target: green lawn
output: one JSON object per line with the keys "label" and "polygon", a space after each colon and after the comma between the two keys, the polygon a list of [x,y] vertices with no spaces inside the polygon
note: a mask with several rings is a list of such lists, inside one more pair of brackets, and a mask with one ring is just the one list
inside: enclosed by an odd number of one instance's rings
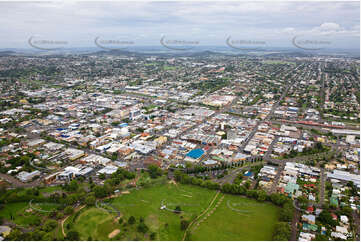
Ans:
{"label": "green lawn", "polygon": [[[55,210],[56,210],[57,207],[59,207],[59,204],[53,203],[39,203],[33,202],[32,205],[32,207],[36,209],[40,209],[46,211],[50,211],[48,212]],[[47,212],[42,212],[45,213]],[[42,213],[41,211],[40,213]]]}
{"label": "green lawn", "polygon": [[175,70],[178,68],[174,66],[168,66],[166,65],[162,67],[164,68],[162,69],[167,70]]}
{"label": "green lawn", "polygon": [[39,189],[39,192],[42,193],[52,193],[56,191],[60,191],[63,189],[59,186],[50,186],[46,187]]}
{"label": "green lawn", "polygon": [[262,63],[269,64],[285,64],[296,65],[294,64],[296,63],[292,62],[277,60],[266,60]]}
{"label": "green lawn", "polygon": [[[94,207],[85,210],[81,212],[79,216],[76,220],[74,225],[72,229],[77,230],[80,234],[80,240],[88,240],[89,235],[93,239],[100,240],[109,240],[107,235],[115,229],[119,227],[118,223],[114,221],[115,216],[108,213],[100,209]],[[70,220],[71,218],[67,219]]]}
{"label": "green lawn", "polygon": [[[114,230],[119,228],[121,232],[112,240],[149,240],[149,236],[151,232],[156,232],[156,240],[182,240],[184,233],[180,228],[180,222],[183,218],[191,222],[206,209],[216,194],[216,191],[210,190],[196,186],[165,183],[167,184],[157,184],[144,188],[138,190],[132,189],[129,194],[123,194],[116,198],[111,199],[109,202],[120,211],[123,221],[127,222],[130,216],[136,217],[136,224],[119,225],[116,219],[117,213],[110,213],[94,207],[88,208],[84,208],[76,220],[72,228],[79,232],[82,240],[87,240],[90,235],[93,240],[109,240],[108,235]],[[278,208],[269,203],[260,203],[254,200],[238,196],[229,195],[225,195],[221,193],[214,202],[209,211],[216,207],[216,204],[220,201],[219,205],[208,217],[208,212],[204,215],[191,226],[190,240],[271,240],[274,226],[278,218]],[[145,224],[149,227],[149,231],[145,235],[137,231],[137,226],[141,217],[144,218]],[[177,206],[181,207],[182,213],[178,214],[165,209],[161,210],[162,203],[169,209],[173,209]],[[204,220],[197,227],[196,225],[200,220]]]}
{"label": "green lawn", "polygon": [[[26,213],[25,210],[29,208],[29,206],[27,202],[18,202],[20,203],[16,203],[6,204],[4,207],[0,212],[0,216],[5,218],[5,219],[13,222],[19,225],[31,225],[38,217],[38,215],[30,213]],[[11,215],[13,219],[12,221],[11,219]]]}
{"label": "green lawn", "polygon": [[[157,233],[157,239],[164,240],[180,240],[183,235],[183,231],[180,230],[180,216],[182,216],[186,219],[191,220],[201,213],[204,208],[209,204],[216,192],[202,188],[194,186],[168,184],[162,185],[161,184],[138,190],[133,190],[131,194],[121,196],[121,197],[114,199],[113,205],[118,208],[123,215],[125,220],[132,216],[138,219],[142,216],[145,220],[145,222],[150,228],[150,230]],[[180,206],[183,212],[181,215],[175,214],[174,212],[160,209],[162,203],[166,205],[168,209],[175,209],[176,206]]]}
{"label": "green lawn", "polygon": [[12,214],[14,218],[16,217],[17,213],[21,212],[22,213],[24,212],[27,207],[28,209],[28,203],[26,202],[19,202],[17,203],[5,204],[3,209],[1,209],[0,214],[0,215],[6,219],[10,219],[10,218]]}
{"label": "green lawn", "polygon": [[243,197],[225,194],[223,200],[217,199],[216,203],[220,201],[219,205],[210,216],[206,215],[201,218],[198,226],[197,227],[198,220],[191,228],[190,240],[230,240],[253,241],[272,240],[272,234],[274,230],[274,227],[278,220],[279,208],[269,203],[261,203],[251,199]]}

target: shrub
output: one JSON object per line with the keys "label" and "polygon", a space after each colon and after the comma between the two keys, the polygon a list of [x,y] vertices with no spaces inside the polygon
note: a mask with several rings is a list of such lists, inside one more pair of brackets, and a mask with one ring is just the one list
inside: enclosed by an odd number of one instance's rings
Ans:
{"label": "shrub", "polygon": [[129,225],[130,224],[134,224],[136,221],[134,217],[135,216],[130,216],[128,220]]}
{"label": "shrub", "polygon": [[147,225],[143,222],[141,222],[138,226],[137,228],[138,232],[146,233],[149,229]]}
{"label": "shrub", "polygon": [[186,230],[189,225],[189,221],[185,220],[181,220],[180,226],[181,228],[181,230]]}
{"label": "shrub", "polygon": [[79,233],[76,231],[69,231],[66,236],[65,239],[68,240],[73,241],[77,241],[81,238],[79,238]]}
{"label": "shrub", "polygon": [[68,215],[72,214],[74,210],[73,209],[71,206],[67,206],[64,210],[64,213]]}

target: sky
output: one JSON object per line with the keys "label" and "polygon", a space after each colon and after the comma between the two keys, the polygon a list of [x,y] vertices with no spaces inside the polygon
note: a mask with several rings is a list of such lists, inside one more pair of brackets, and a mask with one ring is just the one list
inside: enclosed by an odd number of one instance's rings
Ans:
{"label": "sky", "polygon": [[236,1],[208,2],[185,1],[159,2],[145,1],[117,2],[8,2],[0,2],[0,48],[32,48],[31,43],[35,46],[97,47],[95,42],[102,46],[148,45],[157,46],[163,37],[163,44],[170,45],[197,45],[242,46],[246,44],[255,46],[260,45],[279,47],[291,47],[296,40],[299,45],[314,47],[320,45],[326,45],[333,48],[359,49],[360,43],[360,2],[243,2]]}

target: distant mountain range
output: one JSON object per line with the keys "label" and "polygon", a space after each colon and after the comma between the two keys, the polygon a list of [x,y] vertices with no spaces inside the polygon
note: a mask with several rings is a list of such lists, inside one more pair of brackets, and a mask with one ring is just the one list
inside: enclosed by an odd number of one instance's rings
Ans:
{"label": "distant mountain range", "polygon": [[301,57],[324,56],[338,56],[359,58],[360,54],[359,50],[328,50],[308,51],[291,48],[273,48],[254,50],[235,50],[224,47],[209,47],[197,48],[183,51],[179,50],[170,50],[165,48],[153,47],[138,47],[140,48],[127,49],[101,50],[94,48],[81,48],[63,49],[47,51],[43,51],[31,49],[8,49],[0,50],[0,57],[11,56],[53,56],[79,54],[77,55],[115,56],[126,56],[130,57],[145,56],[181,57],[202,57],[219,55],[220,56],[254,56],[277,57]]}
{"label": "distant mountain range", "polygon": [[18,54],[14,51],[0,51],[0,55],[1,57],[4,56],[10,56]]}

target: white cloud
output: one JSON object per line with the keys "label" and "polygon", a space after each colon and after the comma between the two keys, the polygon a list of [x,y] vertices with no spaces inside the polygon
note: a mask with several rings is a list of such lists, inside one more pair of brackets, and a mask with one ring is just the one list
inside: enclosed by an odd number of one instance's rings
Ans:
{"label": "white cloud", "polygon": [[50,36],[57,39],[67,40],[71,43],[78,43],[78,45],[91,44],[96,36],[122,36],[127,35],[142,42],[142,38],[151,43],[158,44],[160,36],[165,35],[181,36],[185,39],[197,39],[202,38],[223,44],[225,36],[234,36],[241,35],[259,39],[284,40],[295,34],[335,34],[346,37],[359,38],[359,23],[360,15],[358,2],[202,2],[147,2],[135,1],[131,2],[41,2],[34,3],[28,2],[0,2],[0,47],[22,47],[27,46],[26,42],[29,37],[36,34],[44,36]]}

